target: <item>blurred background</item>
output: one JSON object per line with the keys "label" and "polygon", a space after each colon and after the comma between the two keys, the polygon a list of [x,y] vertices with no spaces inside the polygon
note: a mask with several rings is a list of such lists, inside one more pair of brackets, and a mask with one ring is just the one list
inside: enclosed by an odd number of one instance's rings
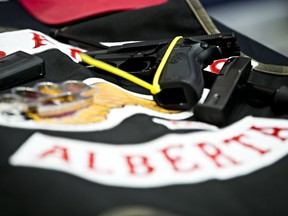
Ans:
{"label": "blurred background", "polygon": [[231,28],[249,37],[286,56],[288,56],[288,0],[200,0],[210,16]]}

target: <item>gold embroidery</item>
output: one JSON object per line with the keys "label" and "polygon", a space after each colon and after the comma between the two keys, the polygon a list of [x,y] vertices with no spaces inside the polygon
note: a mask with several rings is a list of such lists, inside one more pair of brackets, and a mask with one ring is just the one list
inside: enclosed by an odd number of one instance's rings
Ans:
{"label": "gold embroidery", "polygon": [[179,113],[179,111],[167,110],[160,107],[153,101],[137,97],[126,92],[110,84],[104,83],[99,83],[95,85],[98,89],[94,97],[94,103],[90,106],[86,108],[80,110],[72,114],[65,116],[50,118],[42,118],[38,116],[30,116],[37,122],[52,124],[86,124],[100,122],[106,120],[108,115],[112,109],[121,108],[129,105],[136,106],[140,106],[156,111],[169,114],[175,113]]}

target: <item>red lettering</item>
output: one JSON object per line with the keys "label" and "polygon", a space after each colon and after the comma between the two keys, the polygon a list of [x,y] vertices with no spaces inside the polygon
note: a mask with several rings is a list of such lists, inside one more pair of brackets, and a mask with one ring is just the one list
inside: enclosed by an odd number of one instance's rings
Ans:
{"label": "red lettering", "polygon": [[43,36],[36,33],[33,33],[33,39],[35,43],[34,47],[32,48],[39,48],[37,47],[48,45],[44,43],[42,42],[45,41],[49,43],[50,43],[54,44],[52,42],[47,39],[45,39],[47,38]]}
{"label": "red lettering", "polygon": [[88,155],[88,168],[97,172],[105,174],[112,174],[112,171],[110,170],[102,170],[97,167],[96,166],[95,157],[95,153],[91,152],[89,152]]}
{"label": "red lettering", "polygon": [[282,141],[286,141],[288,138],[288,136],[286,137],[281,137],[280,134],[281,132],[286,131],[288,135],[288,129],[288,128],[282,128],[270,127],[262,128],[254,126],[253,127],[252,125],[251,130],[254,130],[266,135],[272,136],[281,140]]}
{"label": "red lettering", "polygon": [[6,56],[6,53],[4,51],[0,51],[0,58]]}
{"label": "red lettering", "polygon": [[225,166],[221,163],[220,164],[220,160],[225,160],[234,165],[238,165],[240,163],[238,162],[232,158],[228,156],[223,154],[221,150],[215,146],[211,144],[203,143],[199,143],[197,146],[202,150],[204,154],[208,156],[215,164],[216,166],[220,168]]}
{"label": "red lettering", "polygon": [[63,160],[67,162],[69,161],[69,157],[67,148],[58,146],[54,146],[53,148],[42,153],[40,156],[41,159],[45,157],[53,155],[58,154],[58,158],[59,157]]}
{"label": "red lettering", "polygon": [[141,175],[146,175],[151,174],[154,170],[154,169],[148,162],[148,158],[145,156],[126,156],[126,160],[128,165],[130,174],[134,175],[143,174]]}
{"label": "red lettering", "polygon": [[229,60],[227,59],[217,59],[219,60],[215,60],[212,64],[211,66],[210,64],[210,69],[212,73],[219,74],[224,64],[225,63]]}
{"label": "red lettering", "polygon": [[240,144],[245,147],[256,151],[260,154],[262,155],[265,154],[271,150],[267,149],[269,150],[264,150],[257,147],[251,144],[247,143],[246,143],[240,139],[244,138],[242,137],[246,137],[242,134],[237,136],[236,136],[230,139],[228,139],[224,140],[224,143],[229,144],[232,142],[239,144]]}
{"label": "red lettering", "polygon": [[80,50],[71,48],[70,51],[70,55],[74,58],[76,58],[76,55],[81,53],[81,51]]}
{"label": "red lettering", "polygon": [[172,125],[178,126],[181,127],[186,127],[190,126],[194,124],[193,122],[185,121],[170,121]]}
{"label": "red lettering", "polygon": [[175,121],[172,120],[168,122],[172,124],[172,125],[176,125],[176,126],[180,124],[179,121]]}
{"label": "red lettering", "polygon": [[183,145],[176,145],[172,146],[168,146],[168,147],[161,150],[161,151],[166,159],[169,161],[173,168],[176,172],[188,172],[193,171],[199,167],[198,164],[193,164],[190,168],[184,169],[179,166],[179,162],[180,162],[182,158],[180,156],[176,156],[172,157],[170,154],[170,150],[177,148],[178,149],[182,149],[183,147]]}

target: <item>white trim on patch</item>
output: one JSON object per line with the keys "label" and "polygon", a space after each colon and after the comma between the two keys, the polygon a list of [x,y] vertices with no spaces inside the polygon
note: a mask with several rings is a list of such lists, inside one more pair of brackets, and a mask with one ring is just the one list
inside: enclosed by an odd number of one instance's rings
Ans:
{"label": "white trim on patch", "polygon": [[226,128],[217,131],[182,134],[170,134],[151,141],[139,144],[128,144],[122,145],[91,142],[62,138],[36,133],[29,138],[9,159],[10,164],[14,166],[30,167],[60,171],[77,176],[96,183],[115,186],[136,188],[159,187],[168,185],[197,183],[212,179],[229,179],[249,174],[272,164],[288,154],[288,120],[280,120],[248,117]]}

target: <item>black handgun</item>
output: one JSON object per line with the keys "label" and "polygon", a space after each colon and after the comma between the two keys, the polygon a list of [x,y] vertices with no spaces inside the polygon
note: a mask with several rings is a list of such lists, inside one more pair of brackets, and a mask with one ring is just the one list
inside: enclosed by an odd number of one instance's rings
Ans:
{"label": "black handgun", "polygon": [[[187,37],[182,38],[173,49],[163,70],[160,77],[159,82],[161,89],[159,93],[153,95],[154,99],[158,105],[166,109],[185,110],[192,108],[198,101],[202,94],[204,87],[210,88],[216,76],[210,75],[203,75],[202,71],[207,65],[212,64],[214,60],[234,56],[240,56],[240,50],[234,34],[226,33],[219,34]],[[151,82],[158,67],[169,45],[172,40],[156,40],[154,41],[149,41],[130,43],[118,46],[112,46],[105,50],[91,52],[87,53],[96,59],[106,62],[138,77],[146,81]]]}
{"label": "black handgun", "polygon": [[19,84],[27,82],[43,77],[45,74],[44,60],[38,56],[32,55],[22,51],[18,51],[4,57],[0,58],[0,90],[6,89],[15,86],[19,85]]}
{"label": "black handgun", "polygon": [[272,89],[268,87],[255,84],[248,81],[252,70],[251,59],[244,57],[236,57],[228,60],[224,65],[220,73],[216,78],[204,103],[197,103],[194,108],[194,115],[197,120],[220,126],[224,126],[226,124],[233,109],[239,101],[249,102],[253,101],[266,106],[270,106],[276,110],[274,111],[287,113],[288,107],[288,86],[282,86],[277,89]]}
{"label": "black handgun", "polygon": [[226,62],[220,73],[215,80],[206,99],[205,99],[204,103],[198,103],[194,108],[194,115],[196,118],[198,120],[217,125],[224,125],[229,113],[231,109],[236,103],[238,99],[239,100],[241,93],[246,85],[252,68],[251,59],[242,57],[238,57],[233,59],[231,59]]}

